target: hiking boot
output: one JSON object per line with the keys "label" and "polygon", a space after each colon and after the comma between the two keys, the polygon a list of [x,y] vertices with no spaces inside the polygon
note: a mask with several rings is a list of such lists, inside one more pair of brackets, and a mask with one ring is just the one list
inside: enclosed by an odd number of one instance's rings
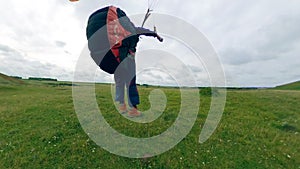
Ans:
{"label": "hiking boot", "polygon": [[120,104],[119,107],[119,113],[121,114],[125,114],[127,111],[126,105],[124,104]]}
{"label": "hiking boot", "polygon": [[129,117],[140,117],[142,115],[141,112],[138,111],[137,108],[132,107],[129,111],[128,114]]}

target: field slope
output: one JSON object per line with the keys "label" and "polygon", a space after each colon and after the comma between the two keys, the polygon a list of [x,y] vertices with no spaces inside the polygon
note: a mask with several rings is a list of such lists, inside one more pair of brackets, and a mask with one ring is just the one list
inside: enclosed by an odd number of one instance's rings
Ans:
{"label": "field slope", "polygon": [[281,85],[276,87],[276,89],[287,90],[300,90],[300,81],[296,81],[298,82],[295,82],[287,84]]}
{"label": "field slope", "polygon": [[16,84],[22,84],[25,83],[21,80],[11,77],[8,76],[1,73],[0,74],[0,84],[9,84],[7,85]]}

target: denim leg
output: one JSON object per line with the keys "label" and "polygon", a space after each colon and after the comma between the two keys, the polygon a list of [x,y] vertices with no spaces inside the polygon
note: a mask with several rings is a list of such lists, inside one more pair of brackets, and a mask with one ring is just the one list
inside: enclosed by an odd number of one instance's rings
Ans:
{"label": "denim leg", "polygon": [[115,72],[114,76],[116,93],[115,94],[115,100],[116,102],[120,102],[122,104],[124,103],[124,99],[125,85],[125,81],[121,73],[117,73],[119,72],[121,71],[119,71],[117,72]]}
{"label": "denim leg", "polygon": [[132,107],[138,105],[140,103],[138,91],[136,83],[136,77],[134,77],[130,82],[126,84],[127,88],[128,102],[129,106]]}
{"label": "denim leg", "polygon": [[130,107],[135,106],[139,104],[140,103],[138,91],[136,83],[136,67],[135,60],[129,57],[125,60],[125,62],[127,67],[126,82],[127,93],[128,99],[128,103]]}
{"label": "denim leg", "polygon": [[117,69],[114,74],[114,78],[116,87],[116,97],[115,101],[117,101],[121,103],[124,103],[124,95],[125,85],[127,90],[126,90],[128,98],[128,103],[130,107],[135,106],[139,104],[140,103],[139,96],[136,83],[136,67],[134,58],[128,57],[124,60],[123,60]]}

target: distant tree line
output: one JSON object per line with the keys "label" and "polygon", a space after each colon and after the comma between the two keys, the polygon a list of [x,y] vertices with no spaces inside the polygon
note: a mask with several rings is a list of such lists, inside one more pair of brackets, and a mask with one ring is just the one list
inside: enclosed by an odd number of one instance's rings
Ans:
{"label": "distant tree line", "polygon": [[9,76],[12,78],[18,79],[22,79],[22,77],[16,76]]}
{"label": "distant tree line", "polygon": [[[57,79],[49,78],[34,77],[29,77],[28,80],[32,80],[43,81],[59,81]],[[9,76],[12,78],[19,79],[24,79],[22,77],[18,76]]]}
{"label": "distant tree line", "polygon": [[44,81],[59,81],[57,79],[47,78],[34,77],[30,77],[27,79],[31,80]]}

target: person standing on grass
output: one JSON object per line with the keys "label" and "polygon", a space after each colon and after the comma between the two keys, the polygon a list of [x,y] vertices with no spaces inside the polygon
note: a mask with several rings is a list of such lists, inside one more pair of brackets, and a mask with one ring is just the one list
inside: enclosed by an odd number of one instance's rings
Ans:
{"label": "person standing on grass", "polygon": [[142,115],[138,110],[137,106],[140,102],[136,82],[136,68],[135,57],[136,47],[139,40],[139,36],[142,35],[155,37],[162,42],[163,40],[156,32],[140,27],[135,27],[135,26],[121,9],[113,6],[110,6],[99,9],[89,16],[86,32],[88,44],[91,56],[98,66],[107,73],[114,74],[114,78],[116,90],[116,94],[115,101],[119,103],[119,111],[122,115],[128,111],[124,100],[125,86],[127,91],[129,109],[128,114],[129,117],[137,117]]}

